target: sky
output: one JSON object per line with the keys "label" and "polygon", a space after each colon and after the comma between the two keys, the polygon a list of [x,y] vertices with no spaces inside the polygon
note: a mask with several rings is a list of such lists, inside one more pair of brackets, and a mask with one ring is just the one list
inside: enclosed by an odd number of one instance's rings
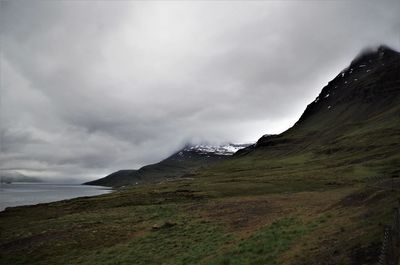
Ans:
{"label": "sky", "polygon": [[400,51],[400,1],[365,0],[355,1],[178,1],[0,1],[0,168],[5,171],[14,171],[55,181],[84,181],[96,179],[120,169],[132,169],[162,160],[188,143],[235,143],[254,142],[263,135],[283,132],[295,123],[309,103],[317,97],[321,89],[343,69],[364,48],[385,44]]}

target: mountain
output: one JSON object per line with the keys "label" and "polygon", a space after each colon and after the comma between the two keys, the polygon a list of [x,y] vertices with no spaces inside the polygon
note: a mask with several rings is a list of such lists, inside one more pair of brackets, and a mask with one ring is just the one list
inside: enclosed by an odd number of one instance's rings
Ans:
{"label": "mountain", "polygon": [[[400,54],[387,46],[362,51],[350,64],[325,86],[315,100],[309,104],[300,118],[291,128],[279,135],[264,135],[255,144],[238,146],[240,150],[230,159],[219,166],[219,162],[208,170],[197,171],[201,167],[208,166],[217,161],[226,160],[225,153],[230,149],[237,151],[233,145],[226,147],[212,147],[205,145],[187,147],[158,163],[146,166],[138,170],[123,170],[115,172],[101,179],[86,183],[92,185],[118,186],[181,177],[188,174],[198,174],[203,177],[225,174],[229,176],[253,173],[257,175],[268,165],[279,159],[294,162],[287,164],[280,162],[278,168],[285,167],[285,170],[296,169],[300,162],[309,165],[310,169],[304,174],[311,177],[323,168],[328,171],[326,182],[330,182],[328,177],[339,174],[353,178],[372,176],[377,174],[388,175],[399,174],[400,170],[393,165],[400,164],[399,148],[400,138]],[[232,168],[237,170],[232,174]]]}
{"label": "mountain", "polygon": [[196,176],[203,188],[212,193],[220,193],[223,187],[224,193],[235,194],[261,194],[266,191],[292,192],[313,189],[323,189],[370,182],[377,178],[385,179],[400,176],[400,53],[386,46],[380,47],[362,52],[323,88],[319,94],[307,107],[297,122],[289,129],[278,135],[264,135],[253,145],[239,151],[230,160],[221,162],[201,172]]}
{"label": "mountain", "polygon": [[[379,48],[364,51],[353,60],[350,65],[346,68],[325,86],[315,100],[309,104],[300,118],[293,127],[279,135],[269,135],[261,137],[256,144],[237,153],[236,157],[279,157],[293,155],[307,155],[309,159],[317,160],[330,159],[327,163],[334,164],[333,158],[337,159],[342,158],[347,160],[346,164],[357,164],[383,174],[398,174],[400,170],[393,167],[382,168],[371,164],[371,160],[393,159],[398,162],[398,156],[400,137],[400,54],[386,46],[380,46]],[[350,156],[358,157],[351,161]]]}
{"label": "mountain", "polygon": [[39,179],[34,177],[30,177],[15,171],[6,170],[2,170],[1,172],[0,170],[0,182],[6,182],[4,183],[13,182],[41,182],[43,181]]}
{"label": "mountain", "polygon": [[187,145],[182,149],[165,159],[157,163],[145,166],[137,170],[120,170],[110,174],[103,178],[83,184],[88,185],[112,186],[117,187],[135,184],[158,181],[168,179],[191,177],[194,172],[199,169],[227,159],[237,151],[242,148],[249,146],[249,144],[238,144],[212,145],[203,144],[199,145]]}
{"label": "mountain", "polygon": [[[387,243],[387,249],[398,248],[387,241],[382,243],[384,227],[395,227],[398,215],[393,215],[393,209],[399,208],[400,174],[400,53],[381,45],[378,49],[363,51],[341,72],[326,85],[315,99],[306,108],[299,120],[288,130],[278,135],[267,135],[262,137],[253,145],[239,151],[231,159],[214,165],[200,172],[187,187],[215,197],[222,197],[219,209],[209,215],[217,218],[225,212],[243,211],[243,214],[231,215],[236,224],[242,224],[240,220],[247,220],[248,215],[255,212],[248,209],[265,202],[265,211],[260,207],[248,221],[253,227],[259,215],[266,219],[272,215],[268,212],[276,205],[275,211],[280,212],[288,211],[283,216],[287,217],[296,216],[302,220],[318,220],[326,218],[316,230],[296,241],[275,260],[274,264],[378,264],[379,259],[389,258],[389,263],[397,264],[398,260],[388,257],[382,250]],[[239,242],[236,251],[231,251],[223,257],[226,264],[232,264],[246,255],[246,249],[239,246],[246,243]],[[253,243],[255,248],[262,236],[257,237],[257,230],[253,240],[246,238],[247,246]],[[285,232],[273,238],[279,240],[287,237]],[[256,264],[260,261],[255,258],[250,263]]]}

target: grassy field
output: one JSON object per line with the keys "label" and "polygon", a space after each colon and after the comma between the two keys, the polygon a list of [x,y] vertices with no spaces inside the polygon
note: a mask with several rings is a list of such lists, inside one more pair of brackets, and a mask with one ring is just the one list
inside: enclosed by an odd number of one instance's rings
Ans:
{"label": "grassy field", "polygon": [[[305,183],[300,180],[304,176],[290,180],[285,176],[278,177],[277,168],[271,175],[259,174],[254,182],[250,178],[231,176],[208,176],[215,181],[201,177],[191,180],[173,181],[121,190],[110,194],[87,198],[82,198],[42,205],[11,208],[0,214],[1,233],[0,258],[1,264],[233,264],[373,264],[378,258],[382,236],[383,226],[391,221],[392,208],[396,205],[399,194],[383,184],[368,187],[368,180],[363,182],[356,178],[348,180],[342,179],[337,183],[328,183],[328,177],[315,178]],[[294,157],[284,162],[295,167],[302,161],[302,157]],[[273,162],[270,167],[278,167]]]}

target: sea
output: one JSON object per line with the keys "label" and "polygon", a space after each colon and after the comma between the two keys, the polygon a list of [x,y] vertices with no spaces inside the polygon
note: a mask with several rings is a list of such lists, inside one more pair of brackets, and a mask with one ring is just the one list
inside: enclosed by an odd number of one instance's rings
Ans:
{"label": "sea", "polygon": [[113,190],[107,187],[71,184],[38,183],[20,183],[17,182],[13,183],[0,183],[0,211],[3,211],[7,207],[26,205],[32,205],[42,203],[46,203],[86,196],[95,196],[111,192]]}

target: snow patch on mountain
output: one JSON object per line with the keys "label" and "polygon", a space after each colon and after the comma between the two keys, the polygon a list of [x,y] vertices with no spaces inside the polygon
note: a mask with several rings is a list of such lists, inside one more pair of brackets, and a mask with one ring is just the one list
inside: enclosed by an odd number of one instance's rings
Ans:
{"label": "snow patch on mountain", "polygon": [[210,153],[218,155],[232,155],[238,151],[238,150],[246,147],[252,144],[250,143],[248,144],[236,144],[216,145],[208,145],[204,144],[192,146],[189,146],[183,149],[183,151],[187,151],[196,152],[200,154],[210,154]]}

